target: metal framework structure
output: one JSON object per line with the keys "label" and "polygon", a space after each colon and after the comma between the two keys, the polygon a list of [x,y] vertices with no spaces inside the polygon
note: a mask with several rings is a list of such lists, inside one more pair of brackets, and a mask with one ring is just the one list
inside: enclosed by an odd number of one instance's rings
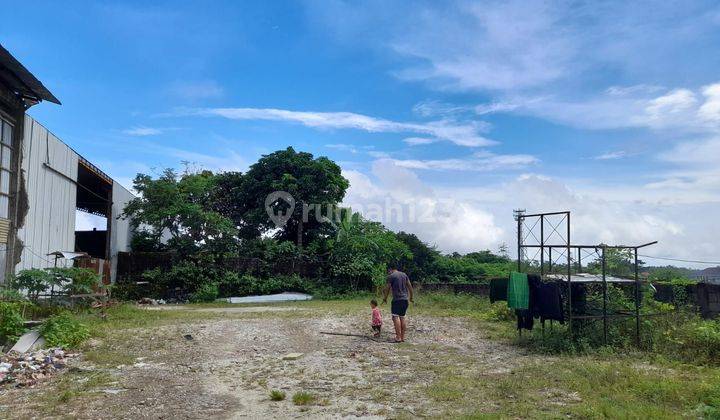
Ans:
{"label": "metal framework structure", "polygon": [[[545,280],[561,281],[567,285],[567,317],[572,334],[574,320],[603,320],[603,341],[607,344],[608,322],[609,318],[635,318],[635,332],[636,344],[640,344],[640,284],[638,250],[657,243],[657,241],[635,246],[627,245],[580,245],[571,243],[571,211],[526,214],[524,210],[516,210],[514,214],[517,224],[517,270],[523,273],[523,263],[527,272],[531,268],[538,270],[541,277]],[[602,283],[602,314],[575,314],[573,310],[572,297],[572,283]],[[612,314],[608,313],[608,283],[627,284],[634,284],[634,311],[618,311]],[[607,258],[608,250],[629,250],[634,259],[632,264],[633,272],[631,278],[624,278],[608,276],[607,269]],[[582,260],[588,257],[593,257],[600,262],[600,275],[582,274]]]}

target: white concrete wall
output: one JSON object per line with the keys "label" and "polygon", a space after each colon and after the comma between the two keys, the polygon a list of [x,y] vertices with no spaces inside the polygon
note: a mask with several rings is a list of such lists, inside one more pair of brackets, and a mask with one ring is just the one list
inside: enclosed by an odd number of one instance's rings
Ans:
{"label": "white concrete wall", "polygon": [[78,155],[44,127],[27,115],[25,121],[24,137],[22,145],[22,162],[21,169],[24,175],[24,182],[27,193],[29,209],[18,235],[24,246],[19,264],[15,267],[17,272],[23,269],[49,267],[53,266],[53,259],[45,254],[56,251],[74,251],[75,237],[76,184],[44,166],[46,163],[72,180],[77,180]]}
{"label": "white concrete wall", "polygon": [[130,251],[131,231],[130,220],[118,218],[122,213],[126,204],[132,199],[136,197],[117,182],[113,182],[112,201],[112,211],[110,249],[111,261],[111,279],[114,283],[116,279],[117,265],[117,253]]}

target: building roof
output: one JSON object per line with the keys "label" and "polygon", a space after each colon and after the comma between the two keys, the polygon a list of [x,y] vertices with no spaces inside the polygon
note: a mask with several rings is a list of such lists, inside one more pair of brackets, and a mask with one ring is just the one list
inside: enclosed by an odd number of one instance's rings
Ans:
{"label": "building roof", "polygon": [[3,83],[20,96],[38,101],[43,100],[59,104],[60,102],[50,91],[7,50],[0,44],[0,83]]}

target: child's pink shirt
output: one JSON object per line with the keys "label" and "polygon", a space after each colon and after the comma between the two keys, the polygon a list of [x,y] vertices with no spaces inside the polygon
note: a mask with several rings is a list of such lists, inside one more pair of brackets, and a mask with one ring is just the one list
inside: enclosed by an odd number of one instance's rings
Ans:
{"label": "child's pink shirt", "polygon": [[372,324],[373,326],[382,325],[382,318],[380,310],[378,307],[376,307],[372,309]]}

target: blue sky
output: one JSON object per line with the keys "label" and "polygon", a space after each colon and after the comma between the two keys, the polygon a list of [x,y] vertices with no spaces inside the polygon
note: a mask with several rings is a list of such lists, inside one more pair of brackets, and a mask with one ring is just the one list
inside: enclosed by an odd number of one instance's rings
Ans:
{"label": "blue sky", "polygon": [[73,148],[127,185],[135,174],[191,161],[199,168],[243,170],[263,154],[289,146],[339,161],[352,185],[346,203],[361,207],[393,200],[442,217],[431,222],[384,220],[391,228],[409,230],[446,251],[466,251],[513,243],[512,208],[525,207],[532,211],[573,210],[573,233],[579,241],[628,243],[659,239],[654,256],[718,260],[720,222],[710,219],[720,200],[720,136],[720,8],[715,2],[499,2],[388,2],[384,1],[174,2],[37,2],[12,5],[13,16],[0,26],[0,41],[64,103],[60,106],[44,103],[29,112]]}

